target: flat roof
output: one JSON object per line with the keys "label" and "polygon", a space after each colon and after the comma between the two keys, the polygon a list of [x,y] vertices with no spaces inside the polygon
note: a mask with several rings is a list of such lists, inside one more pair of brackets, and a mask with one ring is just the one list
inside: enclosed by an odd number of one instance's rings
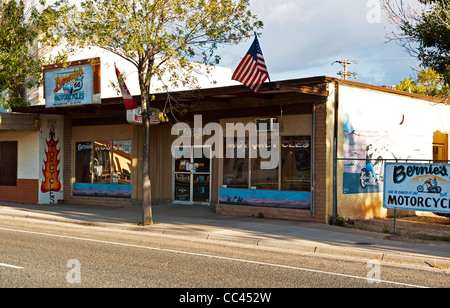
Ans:
{"label": "flat roof", "polygon": [[[332,83],[377,91],[410,97],[412,98],[440,103],[447,102],[444,99],[400,91],[384,86],[378,86],[326,76],[318,76],[313,77],[271,82],[265,83],[263,88],[259,94],[255,93],[250,89],[244,85],[231,86],[183,91],[179,91],[169,92],[170,97],[180,102],[185,103],[202,100],[222,102],[236,98],[272,98],[272,96],[289,93],[297,93],[308,98],[324,98],[328,97],[328,89],[327,84]],[[26,107],[13,108],[13,112],[43,114],[67,114],[76,111],[80,112],[98,110],[99,108],[114,111],[119,111],[124,110],[122,97],[114,97],[112,98],[103,98],[101,104],[48,108],[44,105],[38,105]],[[150,95],[155,97],[154,104],[163,106],[168,97],[168,93],[156,93]],[[134,99],[140,104],[141,96],[134,96]]]}

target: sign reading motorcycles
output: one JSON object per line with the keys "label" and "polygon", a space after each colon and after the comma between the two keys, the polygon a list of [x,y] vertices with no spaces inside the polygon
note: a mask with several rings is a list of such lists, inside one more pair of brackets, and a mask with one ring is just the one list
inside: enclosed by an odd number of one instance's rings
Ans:
{"label": "sign reading motorcycles", "polygon": [[388,209],[392,209],[433,212],[438,213],[450,213],[450,165],[444,164],[419,164],[397,163],[388,163],[385,165],[384,188],[384,207]]}
{"label": "sign reading motorcycles", "polygon": [[97,72],[99,65],[92,64],[87,60],[81,60],[66,66],[60,64],[44,66],[45,93],[46,107],[58,107],[99,103],[96,100],[98,97],[95,84],[98,78],[96,78],[99,72]]}

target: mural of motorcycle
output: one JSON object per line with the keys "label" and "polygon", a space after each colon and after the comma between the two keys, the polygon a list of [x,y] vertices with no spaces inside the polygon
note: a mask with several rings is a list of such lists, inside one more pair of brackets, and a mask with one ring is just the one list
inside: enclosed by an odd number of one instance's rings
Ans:
{"label": "mural of motorcycle", "polygon": [[431,179],[427,179],[423,185],[419,185],[417,189],[418,191],[419,192],[436,193],[438,194],[442,192],[442,188],[440,186],[439,187],[435,178],[433,182]]}
{"label": "mural of motorcycle", "polygon": [[[382,173],[384,162],[383,156],[379,155],[382,152],[378,149],[373,150],[373,145],[369,144],[366,148],[366,163],[365,168],[362,169],[360,175],[360,186],[364,189],[369,185],[373,186],[377,186],[379,183],[383,182]],[[372,159],[374,155],[378,155],[376,159]],[[384,146],[381,150],[387,150]]]}
{"label": "mural of motorcycle", "polygon": [[360,176],[360,184],[363,189],[367,187],[369,185],[378,185],[378,180],[375,178],[373,173],[372,170],[369,170],[365,168],[364,167],[361,171]]}

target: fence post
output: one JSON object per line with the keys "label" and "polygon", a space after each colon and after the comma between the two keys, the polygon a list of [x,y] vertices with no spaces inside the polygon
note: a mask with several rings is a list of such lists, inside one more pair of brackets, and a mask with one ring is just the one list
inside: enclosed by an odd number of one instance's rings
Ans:
{"label": "fence post", "polygon": [[336,180],[337,174],[337,139],[338,138],[334,137],[333,144],[333,213],[332,224],[335,225],[336,218],[337,214],[337,178]]}
{"label": "fence post", "polygon": [[394,209],[394,224],[393,233],[396,234],[396,223],[397,215],[397,211],[398,210]]}

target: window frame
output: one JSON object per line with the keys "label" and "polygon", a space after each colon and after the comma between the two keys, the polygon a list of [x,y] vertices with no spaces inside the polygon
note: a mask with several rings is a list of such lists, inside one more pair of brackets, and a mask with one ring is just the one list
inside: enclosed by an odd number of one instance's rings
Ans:
{"label": "window frame", "polygon": [[[312,166],[313,162],[312,151],[312,135],[279,135],[279,144],[274,146],[278,146],[278,151],[279,163],[277,169],[277,189],[259,189],[254,185],[253,181],[252,170],[254,162],[257,158],[251,157],[250,150],[244,159],[247,160],[246,164],[248,168],[247,172],[248,186],[247,188],[240,188],[232,186],[230,188],[226,183],[225,176],[227,175],[225,171],[226,160],[239,159],[243,159],[238,157],[230,158],[224,157],[222,163],[222,178],[221,180],[223,188],[238,189],[257,190],[266,191],[264,190],[276,191],[299,192],[312,192],[312,177],[313,179],[312,171],[313,173]],[[309,154],[309,169],[310,179],[309,190],[291,190],[283,189],[283,183],[282,185],[283,177],[283,159],[282,155],[283,147],[283,143],[287,141],[285,140],[286,138],[288,142],[295,139],[306,141],[308,142]],[[245,146],[249,147],[252,146],[248,143],[248,138],[246,136],[246,142]],[[226,137],[224,138],[225,142],[225,148],[226,150],[228,145]],[[294,145],[299,147],[306,146],[306,144],[301,145],[300,143],[296,145]],[[237,146],[236,137],[235,139],[235,143]],[[235,148],[235,156],[237,151]]]}
{"label": "window frame", "polygon": [[[89,166],[87,169],[89,173],[89,182],[78,181],[78,177],[77,173],[78,167],[77,155],[75,152],[74,167],[75,170],[74,175],[74,183],[81,184],[96,184],[119,185],[131,185],[132,168],[130,168],[127,181],[129,182],[125,184],[119,183],[118,178],[114,174],[118,173],[122,173],[122,171],[117,171],[115,165],[116,162],[114,153],[116,144],[120,143],[129,142],[130,166],[132,163],[133,158],[132,155],[132,143],[133,143],[131,139],[103,139],[100,141],[96,140],[90,141],[75,141],[75,151],[79,151],[78,149],[80,144],[85,146],[90,144],[90,151]],[[94,171],[95,161],[95,151],[96,143],[109,143],[108,156],[108,160],[109,170],[105,170],[110,173],[109,183],[104,183],[96,182]]]}

